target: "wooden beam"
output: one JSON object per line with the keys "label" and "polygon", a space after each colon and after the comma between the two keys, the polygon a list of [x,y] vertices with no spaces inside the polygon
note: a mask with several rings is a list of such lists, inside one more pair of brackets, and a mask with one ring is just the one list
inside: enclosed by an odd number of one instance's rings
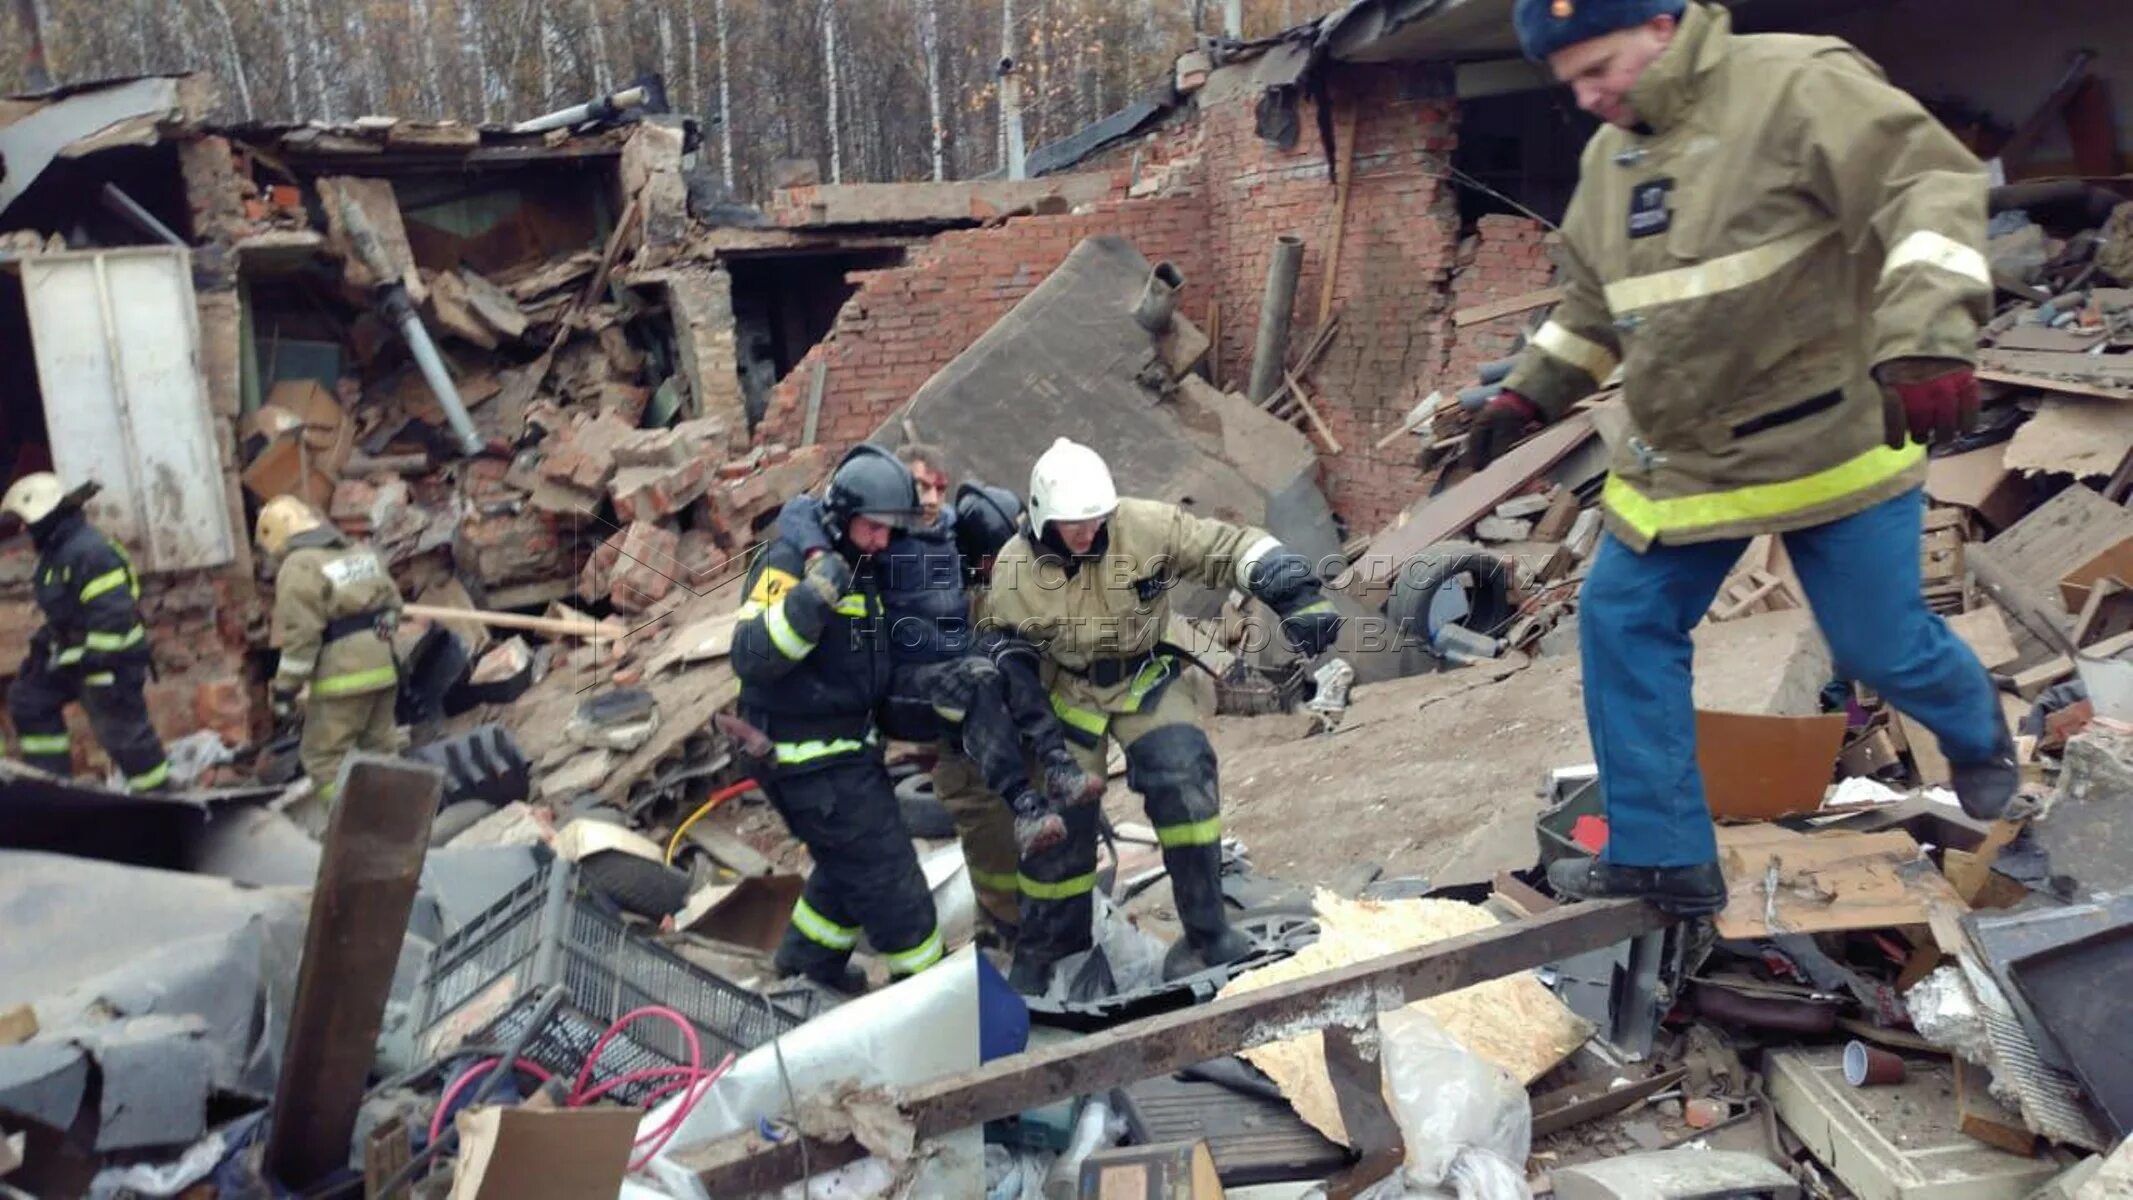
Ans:
{"label": "wooden beam", "polygon": [[1311,402],[1304,386],[1292,371],[1286,374],[1286,381],[1290,394],[1301,408],[1310,425],[1318,434],[1330,453],[1339,454],[1344,449]]}
{"label": "wooden beam", "polygon": [[1455,326],[1462,327],[1528,311],[1541,306],[1555,304],[1563,298],[1564,288],[1550,287],[1522,295],[1458,310],[1454,314]]}
{"label": "wooden beam", "polygon": [[[1673,924],[1672,918],[1641,902],[1614,900],[1567,905],[1531,920],[1498,926],[1176,1012],[1150,1017],[1061,1044],[995,1061],[979,1069],[906,1089],[898,1100],[918,1139],[933,1138],[1068,1097],[1102,1092],[1207,1060],[1336,1025],[1359,1030],[1373,1025],[1377,1013],[1629,939]],[[817,1172],[859,1159],[866,1152],[852,1139],[822,1140],[795,1136],[771,1145],[751,1130],[674,1152],[671,1161],[695,1173],[711,1195],[740,1195],[773,1190],[802,1177],[803,1161]]]}
{"label": "wooden beam", "polygon": [[1357,119],[1360,102],[1354,102],[1342,113],[1338,136],[1337,196],[1332,218],[1332,230],[1325,256],[1319,301],[1318,322],[1320,327],[1325,327],[1332,313],[1333,299],[1342,246],[1346,214],[1352,181]]}
{"label": "wooden beam", "polygon": [[826,353],[817,357],[813,368],[804,419],[802,446],[811,446],[816,444],[821,407],[825,391],[828,366]]}
{"label": "wooden beam", "polygon": [[409,761],[360,755],[351,759],[326,833],[312,901],[285,1052],[272,1108],[264,1162],[282,1184],[302,1189],[344,1168],[429,841],[430,828],[443,788],[438,769]]}
{"label": "wooden beam", "polygon": [[468,621],[499,628],[513,629],[549,635],[592,639],[605,638],[618,640],[627,633],[628,627],[617,621],[574,620],[435,605],[407,604],[401,608],[402,616],[435,621]]}

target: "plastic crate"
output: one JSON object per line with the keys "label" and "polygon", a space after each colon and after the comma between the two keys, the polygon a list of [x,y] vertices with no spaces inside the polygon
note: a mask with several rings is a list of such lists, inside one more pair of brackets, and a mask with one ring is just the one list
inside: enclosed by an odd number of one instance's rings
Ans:
{"label": "plastic crate", "polygon": [[[768,999],[707,972],[633,932],[620,917],[581,885],[575,865],[550,859],[528,880],[443,942],[433,952],[418,1006],[417,1053],[424,1059],[445,1055],[461,1044],[498,1045],[522,1031],[542,992],[557,982],[569,987],[568,999],[523,1056],[573,1080],[601,1034],[624,1013],[649,1004],[675,1009],[695,1025],[707,1067],[730,1051],[742,1055],[810,1018],[812,1001],[782,996]],[[633,1024],[609,1043],[592,1078],[598,1083],[639,1069],[687,1063],[686,1045],[678,1029],[665,1020],[645,1019]],[[664,1080],[625,1085],[612,1094],[623,1102],[638,1103]]]}

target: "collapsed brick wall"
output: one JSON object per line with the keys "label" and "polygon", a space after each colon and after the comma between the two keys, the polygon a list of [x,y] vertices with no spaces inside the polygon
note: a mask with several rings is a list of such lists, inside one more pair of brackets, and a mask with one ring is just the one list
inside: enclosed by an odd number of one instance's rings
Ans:
{"label": "collapsed brick wall", "polygon": [[[1334,279],[1332,310],[1341,319],[1338,335],[1311,373],[1314,400],[1344,450],[1321,456],[1327,498],[1355,532],[1375,531],[1414,500],[1413,446],[1397,442],[1381,451],[1374,446],[1438,380],[1451,338],[1447,289],[1458,241],[1457,199],[1444,179],[1455,140],[1456,101],[1431,95],[1424,74],[1400,67],[1344,67],[1331,85],[1336,129],[1351,109],[1355,120],[1353,171]],[[1298,141],[1286,152],[1258,137],[1254,123],[1255,92],[1247,90],[1204,105],[1196,127],[1180,134],[1197,138],[1207,177],[1209,240],[1221,298],[1220,379],[1224,387],[1241,391],[1248,377],[1268,268],[1277,235],[1292,232],[1306,244],[1288,338],[1289,361],[1297,361],[1316,331],[1338,196],[1319,137],[1316,105],[1301,104]]]}
{"label": "collapsed brick wall", "polygon": [[[1156,199],[1103,201],[1089,212],[1014,218],[998,226],[942,234],[914,253],[904,267],[851,274],[860,289],[843,307],[830,333],[777,386],[756,435],[760,443],[798,445],[804,429],[806,399],[819,361],[827,366],[816,439],[834,456],[866,437],[930,379],[1047,277],[1084,238],[1105,233],[1127,237],[1150,261],[1171,260],[1189,280],[1180,308],[1190,319],[1204,324],[1210,292],[1190,281],[1207,278],[1207,238],[1202,203],[1196,195],[1183,193]],[[951,431],[920,431],[945,436]]]}
{"label": "collapsed brick wall", "polygon": [[[1507,215],[1481,216],[1475,232],[1461,242],[1458,270],[1453,283],[1454,308],[1465,309],[1521,296],[1549,287],[1555,277],[1545,227],[1532,219]],[[1520,334],[1547,310],[1540,308],[1479,322],[1458,329],[1444,375],[1447,392],[1473,384],[1479,366],[1510,355],[1516,351]]]}

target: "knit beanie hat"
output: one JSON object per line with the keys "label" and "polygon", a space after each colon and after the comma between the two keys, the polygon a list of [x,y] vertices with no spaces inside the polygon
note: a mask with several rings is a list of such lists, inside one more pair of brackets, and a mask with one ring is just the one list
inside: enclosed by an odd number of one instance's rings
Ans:
{"label": "knit beanie hat", "polygon": [[1681,17],[1687,0],[1517,0],[1514,11],[1514,23],[1523,51],[1530,60],[1541,61],[1563,47],[1636,26],[1662,15]]}

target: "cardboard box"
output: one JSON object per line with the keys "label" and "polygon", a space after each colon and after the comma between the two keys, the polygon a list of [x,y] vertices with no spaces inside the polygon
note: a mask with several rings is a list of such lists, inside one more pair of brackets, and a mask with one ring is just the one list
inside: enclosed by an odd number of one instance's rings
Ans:
{"label": "cardboard box", "polygon": [[1696,717],[1698,763],[1704,777],[1707,802],[1713,818],[1722,821],[1760,821],[1820,810],[1847,727],[1840,713],[1802,717],[1760,715],[1698,710]]}
{"label": "cardboard box", "polygon": [[2133,538],[2127,538],[2108,548],[2064,575],[2060,581],[2061,596],[2068,613],[2081,613],[2091,589],[2099,580],[2115,577],[2122,582],[2133,581]]}
{"label": "cardboard box", "polygon": [[1957,505],[1978,513],[1995,531],[2008,528],[2026,514],[2030,507],[2031,486],[2025,477],[2005,465],[2007,442],[1981,449],[1930,460],[1925,491],[1936,503]]}
{"label": "cardboard box", "polygon": [[617,1195],[621,1188],[643,1113],[635,1109],[608,1106],[544,1111],[486,1106],[456,1114],[461,1144],[449,1200],[576,1200]]}

